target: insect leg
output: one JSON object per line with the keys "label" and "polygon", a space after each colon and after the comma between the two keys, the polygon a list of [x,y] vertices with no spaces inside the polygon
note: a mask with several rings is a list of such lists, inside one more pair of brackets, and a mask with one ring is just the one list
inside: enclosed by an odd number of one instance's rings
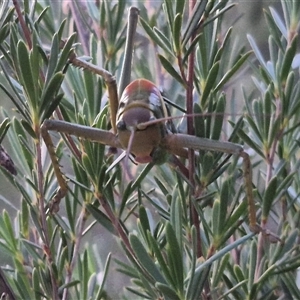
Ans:
{"label": "insect leg", "polygon": [[107,131],[91,127],[68,123],[68,122],[57,120],[45,120],[41,127],[41,133],[49,153],[54,169],[54,171],[58,181],[59,189],[58,191],[52,200],[49,208],[51,213],[56,213],[59,209],[59,205],[60,201],[66,194],[68,189],[65,177],[63,175],[60,169],[60,165],[56,156],[55,149],[54,145],[48,131],[56,131],[62,133],[73,135],[104,144],[113,147],[119,148],[120,146],[116,137],[112,132]]}
{"label": "insect leg", "polygon": [[195,150],[201,150],[214,151],[237,155],[243,159],[243,172],[245,189],[248,203],[249,216],[250,230],[256,233],[262,230],[256,221],[256,212],[255,208],[253,192],[252,187],[252,168],[249,156],[243,149],[240,145],[228,142],[224,142],[215,140],[207,139],[189,135],[183,134],[170,134],[165,137],[166,146],[172,153],[176,153],[182,148],[191,148]]}

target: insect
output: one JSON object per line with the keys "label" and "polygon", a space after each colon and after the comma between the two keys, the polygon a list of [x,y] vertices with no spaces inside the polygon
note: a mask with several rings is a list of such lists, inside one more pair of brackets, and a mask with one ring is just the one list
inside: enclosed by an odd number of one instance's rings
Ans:
{"label": "insect", "polygon": [[240,145],[228,142],[224,142],[202,138],[190,135],[172,132],[169,128],[167,120],[169,116],[161,93],[155,84],[145,79],[138,79],[130,83],[128,73],[130,74],[132,55],[132,45],[138,18],[138,8],[131,7],[129,11],[129,18],[124,62],[118,91],[115,78],[107,71],[80,59],[75,54],[69,59],[73,65],[87,69],[103,77],[108,88],[108,94],[110,102],[110,113],[112,130],[108,131],[70,123],[59,120],[45,120],[42,126],[42,136],[49,151],[60,188],[53,200],[52,211],[57,211],[59,200],[67,194],[67,184],[61,172],[54,150],[54,146],[48,131],[55,131],[80,137],[104,144],[116,148],[127,149],[132,155],[137,163],[162,163],[168,154],[187,157],[187,149],[216,151],[240,156],[243,160],[243,164],[245,187],[249,208],[250,227],[252,231],[259,232],[259,227],[256,223],[256,216],[252,188],[252,174],[249,156]]}

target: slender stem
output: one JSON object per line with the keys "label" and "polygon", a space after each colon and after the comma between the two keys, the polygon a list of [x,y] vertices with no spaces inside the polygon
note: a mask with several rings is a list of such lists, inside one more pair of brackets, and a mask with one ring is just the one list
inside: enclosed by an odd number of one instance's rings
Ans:
{"label": "slender stem", "polygon": [[108,217],[112,223],[119,237],[123,242],[127,250],[131,257],[135,262],[135,263],[139,265],[140,269],[145,271],[144,274],[145,277],[148,277],[150,275],[148,273],[140,263],[135,254],[130,244],[130,242],[128,238],[128,234],[122,224],[119,218],[117,217],[107,201],[99,192],[95,192],[96,197],[105,211]]}
{"label": "slender stem", "polygon": [[111,221],[115,228],[119,236],[124,243],[127,249],[131,254],[134,258],[135,257],[134,253],[129,242],[127,234],[124,229],[120,222],[120,221],[115,215],[111,208],[107,202],[107,201],[102,195],[98,193],[97,198],[100,203],[105,211],[108,217]]}
{"label": "slender stem", "polygon": [[[191,115],[193,112],[193,104],[194,72],[195,56],[195,52],[196,51],[192,50],[189,56],[188,63],[187,86],[186,94],[187,102],[187,114]],[[198,214],[193,204],[192,205],[193,201],[190,201],[190,208],[191,208],[190,212],[191,222],[196,227],[198,241],[197,242],[197,257],[201,257],[202,255],[200,235],[200,223]],[[190,197],[195,197],[195,193],[196,193],[194,180],[195,166],[195,155],[193,149],[188,149],[188,158],[189,166],[188,164],[189,176],[189,181],[194,185],[191,189]],[[194,129],[193,118],[187,118],[187,133],[190,135],[194,135],[195,131]],[[195,1],[190,1],[189,9],[191,13],[195,4]],[[191,44],[195,36],[195,32],[191,37]]]}
{"label": "slender stem", "polygon": [[[281,129],[275,137],[269,150],[267,154],[267,161],[266,159],[267,167],[265,189],[267,189],[269,183],[272,177],[273,173],[273,166],[275,158],[277,146],[279,141],[282,136],[283,131]],[[263,265],[262,260],[264,254],[264,250],[265,236],[261,232],[258,237],[257,254],[256,262],[257,261],[255,272],[255,280],[258,280],[262,272]],[[274,115],[274,119],[280,118],[282,111],[281,103],[281,99],[278,96],[276,99],[276,109]],[[267,220],[261,220],[261,227],[264,231],[265,229],[267,224]]]}
{"label": "slender stem", "polygon": [[43,180],[44,180],[43,175],[41,157],[41,146],[39,140],[36,145],[37,161],[38,184],[38,189],[39,193],[38,198],[38,202],[40,214],[40,218],[41,224],[43,230],[43,234],[42,238],[44,243],[48,246],[49,244],[49,238],[47,229],[46,218],[44,203],[45,201],[44,197]]}
{"label": "slender stem", "polygon": [[32,44],[31,35],[29,30],[25,22],[24,18],[22,14],[21,9],[17,0],[13,0],[13,4],[15,8],[20,23],[25,36],[27,43],[30,50],[32,48]]}
{"label": "slender stem", "polygon": [[[43,234],[42,238],[43,242],[44,251],[46,255],[49,269],[50,270],[50,274],[52,289],[52,299],[59,299],[58,294],[58,289],[56,280],[52,269],[51,264],[53,260],[52,255],[50,248],[50,243],[48,229],[46,219],[45,207],[44,188],[44,179],[42,165],[42,160],[41,147],[40,140],[37,140],[36,145],[37,163],[38,185],[38,201],[39,211],[41,226],[41,230]],[[35,131],[39,133],[39,128]]]}
{"label": "slender stem", "polygon": [[[80,247],[84,229],[84,227],[86,219],[86,209],[87,208],[83,207],[79,216],[77,224],[78,231],[76,235],[77,237],[75,241],[74,249],[72,259],[69,268],[68,267],[65,283],[65,285],[68,285],[71,281],[74,268],[77,261]],[[64,300],[68,299],[68,288],[64,288],[62,300]]]}
{"label": "slender stem", "polygon": [[[59,299],[58,294],[58,288],[55,276],[52,269],[51,265],[53,261],[51,252],[50,247],[50,242],[47,224],[46,217],[45,207],[44,188],[44,178],[43,174],[42,161],[41,144],[40,142],[41,138],[40,127],[39,118],[35,119],[33,115],[31,118],[38,121],[33,123],[35,123],[35,128],[36,136],[40,137],[34,141],[37,143],[35,145],[37,158],[37,167],[38,189],[37,197],[38,205],[40,222],[42,235],[41,238],[43,241],[43,249],[47,259],[49,269],[52,288],[52,299]],[[21,26],[26,40],[28,45],[29,49],[32,49],[31,33],[26,23],[19,4],[18,0],[13,0],[13,4],[15,8]],[[40,71],[41,78],[44,79],[44,74]]]}

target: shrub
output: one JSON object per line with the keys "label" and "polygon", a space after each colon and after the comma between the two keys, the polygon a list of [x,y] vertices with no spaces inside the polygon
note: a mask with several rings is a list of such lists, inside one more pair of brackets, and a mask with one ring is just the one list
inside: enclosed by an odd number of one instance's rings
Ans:
{"label": "shrub", "polygon": [[[45,119],[53,118],[110,131],[106,86],[102,77],[76,67],[76,63],[70,59],[75,54],[83,61],[90,61],[116,75],[117,82],[121,81],[121,65],[124,57],[126,18],[129,1],[86,2],[48,3],[13,1],[13,6],[3,1],[0,14],[1,88],[4,97],[12,102],[15,110],[1,110],[0,141],[5,140],[11,151],[0,148],[1,172],[18,195],[20,205],[12,204],[14,200],[1,194],[1,201],[14,215],[3,209],[0,219],[0,248],[7,260],[2,262],[1,291],[7,299],[110,299],[135,297],[141,299],[300,299],[296,278],[299,263],[299,131],[299,56],[297,50],[300,8],[297,1],[281,1],[283,15],[271,7],[264,12],[269,31],[269,58],[265,59],[253,36],[248,36],[251,51],[237,43],[231,28],[226,28],[223,21],[233,4],[229,1],[200,1],[192,9],[190,1],[139,2],[140,18],[135,38],[133,64],[124,70],[127,79],[145,77],[163,88],[163,94],[173,117],[186,113],[189,117],[173,120],[177,131],[215,140],[228,140],[242,145],[250,155],[253,169],[253,182],[246,181],[254,195],[256,214],[250,206],[250,221],[248,217],[247,193],[243,181],[250,168],[242,169],[242,161],[239,156],[213,151],[189,151],[186,158],[180,159],[170,155],[167,159],[170,164],[137,166],[129,162],[114,163],[116,156],[106,146],[66,134],[50,133],[56,146],[55,153],[68,184],[68,191],[64,200],[53,203],[59,183],[41,135],[41,126]],[[254,212],[261,232],[251,232]],[[242,91],[243,100],[236,109],[237,90]],[[125,285],[125,290],[113,291],[112,284]],[[175,131],[173,123],[167,122],[169,129]],[[247,81],[241,80],[243,72],[247,74]],[[248,85],[250,76],[254,84]],[[226,152],[226,144],[221,147]]]}

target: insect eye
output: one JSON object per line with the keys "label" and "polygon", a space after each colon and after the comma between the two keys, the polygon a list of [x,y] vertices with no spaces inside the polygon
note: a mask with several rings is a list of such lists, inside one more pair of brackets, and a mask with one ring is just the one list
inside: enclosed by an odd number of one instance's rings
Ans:
{"label": "insect eye", "polygon": [[121,131],[125,131],[127,129],[126,124],[124,121],[125,120],[122,120],[118,121],[117,125],[117,129]]}

